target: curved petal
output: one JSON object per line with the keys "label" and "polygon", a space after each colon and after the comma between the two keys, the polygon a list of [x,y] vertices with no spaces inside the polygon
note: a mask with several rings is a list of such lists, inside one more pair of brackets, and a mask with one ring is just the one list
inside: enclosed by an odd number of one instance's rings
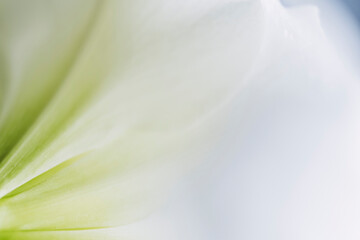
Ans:
{"label": "curved petal", "polygon": [[[55,2],[67,9],[76,9],[77,4],[87,6],[80,12],[90,17],[90,9],[95,9],[88,22],[81,29],[87,33],[75,58],[61,77],[59,86],[47,97],[52,101],[28,102],[36,111],[24,106],[14,107],[5,101],[3,108],[18,112],[28,108],[36,117],[22,127],[22,134],[14,135],[13,144],[5,149],[6,154],[0,165],[0,229],[4,232],[12,232],[20,238],[19,231],[35,231],[68,230],[110,227],[132,222],[147,213],[158,201],[157,196],[173,182],[179,174],[207,153],[220,129],[219,122],[215,115],[245,82],[262,47],[266,17],[263,3],[259,1],[213,1],[209,4],[202,1],[165,1],[161,0],[147,1],[134,0],[130,1],[101,1],[101,4],[67,1]],[[55,9],[45,7],[37,8],[35,4],[29,11],[49,19],[53,18]],[[72,21],[77,22],[78,14],[59,15],[61,25]],[[31,48],[30,56],[35,59],[42,58],[42,49]],[[75,27],[67,32],[59,32],[63,39],[74,37]],[[40,79],[34,78],[40,85],[55,74],[49,72]],[[18,12],[6,10],[10,4],[1,7],[15,20]],[[12,122],[15,129],[21,115],[14,115]],[[35,93],[49,94],[47,88],[40,87]],[[47,39],[51,50],[57,37],[50,34],[55,40]],[[29,25],[33,15],[22,16]],[[68,42],[59,41],[59,52]],[[42,67],[36,66],[37,71],[42,72]],[[23,90],[31,93],[32,87]],[[10,22],[8,28],[15,28]],[[38,45],[41,40],[34,40]],[[19,66],[16,61],[12,65]],[[12,46],[18,52],[18,47]]]}

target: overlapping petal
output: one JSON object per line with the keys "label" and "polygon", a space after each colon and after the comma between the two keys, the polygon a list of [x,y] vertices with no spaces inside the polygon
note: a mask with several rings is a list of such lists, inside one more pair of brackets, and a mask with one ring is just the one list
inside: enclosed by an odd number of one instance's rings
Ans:
{"label": "overlapping petal", "polygon": [[38,1],[2,1],[0,7],[2,21],[0,27],[2,34],[0,40],[3,74],[1,82],[2,90],[0,133],[1,156],[0,171],[0,234],[3,238],[16,239],[40,239],[45,236],[55,239],[82,239],[76,230],[112,227],[129,223],[143,216],[160,201],[158,196],[187,168],[206,155],[221,129],[217,115],[219,110],[237,91],[246,81],[262,48],[267,18],[266,5],[261,1],[139,1]]}

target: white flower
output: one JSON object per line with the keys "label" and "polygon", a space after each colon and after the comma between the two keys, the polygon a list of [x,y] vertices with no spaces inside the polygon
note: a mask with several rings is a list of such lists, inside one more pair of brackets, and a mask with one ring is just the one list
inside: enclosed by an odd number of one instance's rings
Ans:
{"label": "white flower", "polygon": [[[263,38],[265,18],[261,1],[165,1],[161,0],[145,1],[91,1],[87,0],[67,1],[1,1],[0,14],[2,86],[0,136],[0,234],[2,238],[29,239],[49,239],[50,235],[80,239],[79,233],[70,231],[113,227],[130,223],[144,216],[158,201],[157,195],[170,186],[174,179],[208,152],[221,129],[216,117],[220,109],[242,85],[253,66]],[[98,237],[93,233],[85,239]]]}
{"label": "white flower", "polygon": [[[224,132],[233,101],[244,98],[251,85],[261,89],[286,78],[290,89],[301,79],[311,85],[312,79],[323,79],[326,86],[337,86],[329,80],[332,75],[348,73],[342,65],[330,72],[324,71],[324,66],[340,64],[322,31],[315,12],[307,10],[299,14],[310,13],[309,23],[286,11],[277,0],[209,0],[205,1],[185,0],[51,0],[2,0],[0,4],[0,182],[0,239],[30,240],[55,239],[133,239],[126,230],[114,231],[110,228],[133,223],[150,213],[161,201],[161,197],[182,174],[210,155]],[[300,88],[308,86],[301,83]]]}

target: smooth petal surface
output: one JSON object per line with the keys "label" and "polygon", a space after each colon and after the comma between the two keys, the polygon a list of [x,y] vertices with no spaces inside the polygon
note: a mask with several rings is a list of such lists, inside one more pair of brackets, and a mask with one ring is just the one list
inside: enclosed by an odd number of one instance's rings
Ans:
{"label": "smooth petal surface", "polygon": [[231,98],[246,81],[262,48],[267,5],[260,1],[139,1],[23,1],[1,1],[1,42],[2,66],[5,70],[1,81],[2,91],[0,134],[1,158],[0,169],[0,237],[7,239],[64,239],[68,236],[74,239],[82,239],[75,230],[111,227],[129,223],[143,216],[158,203],[158,196],[185,170],[206,156],[221,128],[217,117],[218,112]]}
{"label": "smooth petal surface", "polygon": [[[359,75],[353,70],[336,50],[331,37],[323,30],[324,10],[311,5],[288,8],[273,4],[271,9],[272,21],[268,21],[266,39],[263,53],[256,65],[253,77],[241,90],[231,105],[231,119],[222,144],[224,149],[217,153],[216,160],[203,165],[194,175],[182,192],[175,196],[175,206],[163,214],[164,219],[163,224],[171,221],[181,229],[174,235],[181,239],[193,240],[242,239],[293,240],[314,239],[329,240],[348,239],[355,240],[359,239],[360,210],[359,206],[360,196],[359,184],[360,128],[360,94]],[[340,28],[337,34],[344,32]]]}
{"label": "smooth petal surface", "polygon": [[[324,202],[336,207],[341,202],[335,193],[342,191],[342,178],[330,183],[337,191],[324,189],[327,168],[341,166],[342,159],[355,168],[359,137],[359,85],[347,64],[339,57],[323,31],[317,9],[311,6],[286,9],[276,0],[125,0],[121,1],[63,0],[0,0],[0,240],[66,240],[165,239],[201,239],[200,234],[160,236],[151,231],[155,225],[138,222],[160,205],[164,196],[182,175],[202,160],[216,158],[215,164],[208,169],[226,168],[226,160],[234,150],[247,161],[241,162],[237,157],[222,178],[209,170],[210,180],[200,187],[203,192],[210,188],[207,198],[214,202],[188,209],[214,213],[206,219],[214,231],[203,234],[205,240],[239,236],[249,239],[311,239],[330,239],[329,231],[324,227],[315,227],[318,222],[353,232],[356,226],[340,224],[325,216],[357,216],[349,210],[356,209],[357,190],[353,200],[345,201],[350,207],[343,206],[345,214],[322,207]],[[226,154],[214,154],[219,146]],[[159,225],[169,227],[168,218]],[[211,204],[224,206],[214,210]]]}

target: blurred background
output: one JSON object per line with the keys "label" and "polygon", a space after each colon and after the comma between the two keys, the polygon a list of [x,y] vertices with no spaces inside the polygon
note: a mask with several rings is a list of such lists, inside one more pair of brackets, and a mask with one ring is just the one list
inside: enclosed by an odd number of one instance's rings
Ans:
{"label": "blurred background", "polygon": [[[115,138],[106,125],[97,120],[102,103],[110,108],[104,109],[104,119],[115,125],[117,120],[109,103],[119,99],[125,104],[119,110],[119,121],[125,119],[132,125],[133,119],[150,117],[150,126],[154,123],[156,129],[172,125],[166,116],[159,122],[156,114],[171,112],[169,119],[181,120],[178,107],[185,107],[202,98],[192,80],[200,79],[202,84],[197,86],[200,91],[215,91],[227,77],[228,64],[238,72],[238,68],[244,68],[244,75],[234,75],[234,83],[239,84],[239,90],[234,92],[208,116],[221,127],[213,132],[208,127],[210,138],[216,139],[214,144],[206,144],[199,155],[206,155],[204,161],[195,164],[175,185],[160,207],[140,221],[119,227],[120,232],[146,236],[139,239],[175,240],[360,240],[360,68],[360,0],[262,0],[258,1],[230,0],[228,5],[219,12],[226,23],[234,23],[223,29],[217,28],[211,31],[211,35],[202,35],[202,30],[191,30],[202,37],[193,42],[181,37],[183,30],[164,40],[165,46],[156,49],[152,44],[162,38],[162,31],[174,28],[165,19],[178,11],[177,4],[168,4],[173,12],[166,10],[166,0],[160,0],[143,11],[143,0],[138,1],[133,5],[131,0],[123,6],[137,6],[140,18],[135,14],[129,25],[130,33],[134,29],[134,36],[150,36],[150,40],[129,37],[129,42],[137,39],[140,51],[124,76],[129,78],[120,92],[116,89],[89,113],[96,119],[90,121],[89,126],[99,126],[110,141]],[[108,163],[102,161],[99,175],[106,174],[106,180],[97,186],[106,186],[106,195],[119,210],[121,217],[127,218],[121,211],[127,209],[116,202],[125,198],[120,191],[118,196],[107,183],[119,183],[115,176],[107,176],[113,166],[111,158]],[[121,53],[126,47],[116,44],[114,31],[101,31],[94,40],[96,53],[107,59],[108,52],[98,48],[104,43],[111,42],[109,50],[114,46],[121,48],[117,53]],[[179,14],[188,13],[191,18],[213,3],[215,7],[221,0],[206,1],[188,0]],[[173,98],[177,105],[168,107],[162,105],[173,93],[168,91],[167,79],[176,78],[186,91],[175,89],[181,98]],[[28,16],[42,29],[50,28],[44,19],[51,15],[51,10],[37,20],[37,11],[42,12],[42,3],[38,2],[38,8]],[[79,130],[85,130],[76,143],[88,150],[85,139],[90,136],[96,147],[98,135],[87,134],[86,124]],[[110,64],[94,56],[95,61],[80,66],[89,75],[88,69],[97,68],[100,61],[105,73]],[[2,196],[6,196],[31,178],[24,173],[19,182],[14,181]],[[215,55],[213,61],[201,53],[226,48],[225,61]],[[17,223],[17,217],[22,220],[22,208],[15,214],[4,205],[5,221],[15,215],[13,222]],[[36,29],[18,29],[40,46]],[[54,222],[68,220],[91,220],[91,215],[82,214],[83,219],[73,218],[69,210],[68,219],[59,213]],[[188,59],[197,55],[208,65],[199,68]],[[209,89],[205,88],[212,72],[209,68],[219,69],[223,67],[225,71],[215,74]],[[162,15],[149,19],[147,13],[157,10],[157,6],[163,6]],[[242,11],[231,13],[233,17],[246,16],[238,19],[229,16],[234,2],[238,2]],[[124,187],[136,191],[143,188],[150,192],[145,183],[129,187],[125,182]],[[83,172],[86,179],[91,179],[92,171],[97,172],[97,165],[89,164],[94,167]],[[70,142],[66,131],[63,137],[51,149]],[[240,34],[230,44],[223,31]],[[147,80],[151,77],[156,80],[157,72],[161,73],[159,87]],[[31,210],[24,222],[34,222],[31,214],[33,202],[24,207]],[[129,90],[140,88],[140,103]],[[132,106],[141,113],[123,117]],[[53,210],[45,202],[35,203],[40,209]],[[40,212],[40,225],[47,226],[48,218]],[[19,43],[27,49],[27,39],[20,34]],[[168,172],[160,166],[167,177],[182,169],[175,168]],[[185,66],[187,77],[179,76],[176,71]],[[143,73],[137,69],[137,58],[146,59],[139,66],[144,68]],[[78,86],[88,86],[81,74],[74,79],[81,79]],[[132,15],[131,8],[123,7],[121,13]],[[150,155],[145,151],[139,151],[139,160]],[[82,206],[84,197],[80,193],[76,206]],[[131,149],[138,146],[135,137],[129,144]],[[207,39],[216,44],[201,48]],[[158,32],[157,26],[165,25],[153,39],[152,31]],[[58,12],[62,20],[66,15],[60,11],[68,11],[69,6]],[[31,226],[25,226],[23,233],[32,232]],[[113,23],[112,18],[105,18],[105,25]],[[172,64],[167,65],[169,54],[174,58]],[[152,153],[152,145],[148,146],[147,137],[144,145]],[[177,44],[187,46],[172,52]],[[117,20],[122,23],[122,14],[115,14]],[[208,22],[210,26],[216,25],[217,18]],[[22,6],[26,5],[14,5],[14,14]],[[71,20],[66,18],[64,26],[69,27]],[[158,106],[153,114],[148,106]],[[73,192],[66,191],[70,199],[74,198]],[[246,47],[256,43],[247,54]],[[34,77],[38,84],[42,90],[40,78]],[[151,113],[143,115],[142,106]],[[52,58],[52,54],[43,49],[47,57]],[[65,104],[71,109],[72,98]],[[164,93],[164,98],[157,98],[157,93]],[[128,96],[132,99],[128,106],[125,100]],[[82,175],[76,175],[77,180],[82,183]],[[147,104],[154,94],[156,101]],[[116,134],[123,134],[123,129],[119,127]],[[76,5],[79,10],[83,8],[80,1]],[[143,44],[149,47],[149,52],[143,50]],[[103,216],[101,207],[95,213]],[[138,124],[146,129],[149,124]],[[27,51],[18,51],[26,57]],[[131,78],[142,80],[132,83]],[[15,171],[7,164],[11,174]],[[45,130],[52,136],[51,128]],[[196,3],[203,5],[196,10]],[[174,23],[181,20],[174,16]],[[121,54],[121,62],[127,55]],[[242,20],[245,25],[237,27]],[[67,199],[60,194],[58,199]],[[73,228],[64,228],[66,233]],[[164,67],[169,74],[163,74]],[[161,141],[153,146],[163,145]],[[36,190],[32,196],[39,196]],[[46,152],[40,156],[47,158]],[[54,112],[59,111],[55,104]],[[214,100],[216,106],[220,101]]]}
{"label": "blurred background", "polygon": [[[300,61],[302,53],[289,49],[289,60],[280,61],[256,81],[250,83],[231,107],[232,111],[226,133],[221,139],[217,148],[209,150],[212,160],[205,163],[187,178],[186,182],[179,185],[170,202],[160,213],[145,220],[142,224],[151,223],[153,229],[166,229],[172,239],[203,240],[354,240],[360,239],[360,91],[359,85],[360,37],[360,0],[283,0],[282,4],[290,12],[305,7],[304,14],[308,11],[306,7],[316,6],[322,28],[335,51],[334,61],[328,61],[327,55],[318,54],[315,48],[304,63]],[[273,77],[271,82],[265,81],[269,77]]]}

